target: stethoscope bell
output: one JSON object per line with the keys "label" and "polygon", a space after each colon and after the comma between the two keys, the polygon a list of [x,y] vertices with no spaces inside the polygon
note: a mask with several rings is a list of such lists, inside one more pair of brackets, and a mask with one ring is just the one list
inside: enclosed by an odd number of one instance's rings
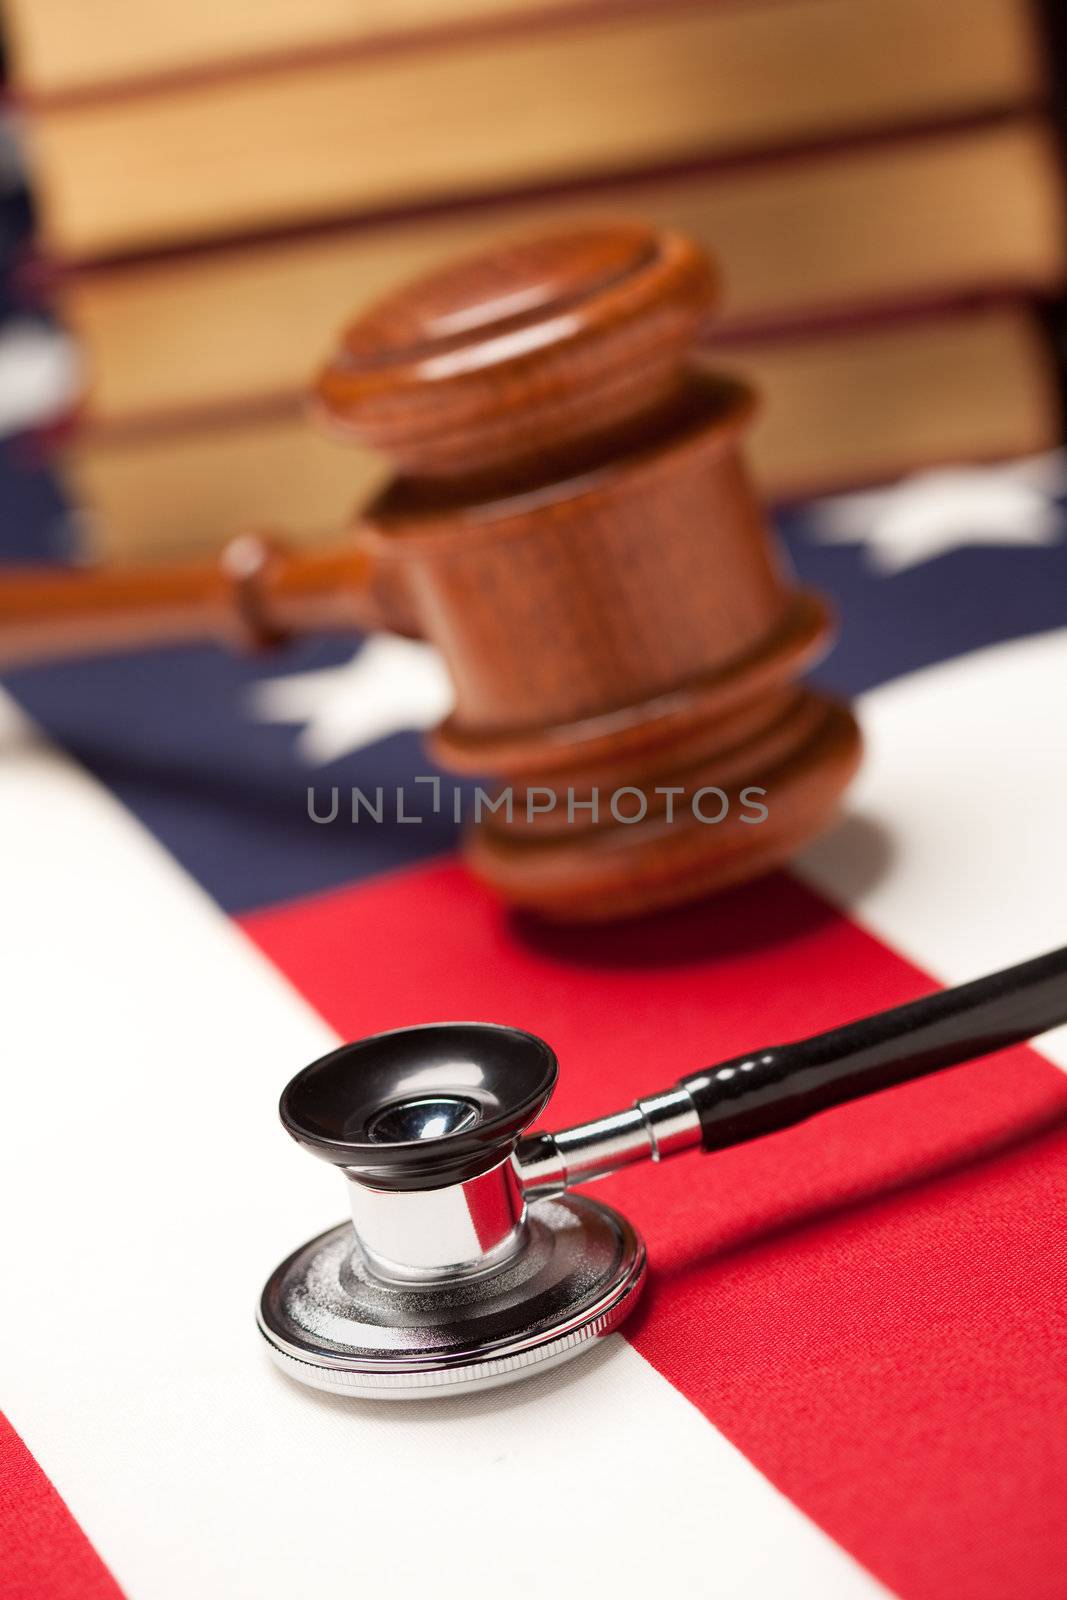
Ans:
{"label": "stethoscope bell", "polygon": [[285,1127],[306,1149],[340,1167],[348,1181],[352,1220],[311,1241],[280,1264],[263,1289],[258,1321],[273,1360],[288,1374],[318,1389],[355,1396],[407,1398],[496,1385],[556,1365],[612,1330],[631,1309],[645,1278],[645,1247],[630,1224],[611,1209],[583,1196],[562,1194],[528,1203],[513,1155],[521,1135],[546,1105],[557,1080],[557,1058],[543,1041],[518,1030],[483,1024],[444,1024],[385,1033],[335,1051],[301,1072],[286,1088],[280,1107]]}
{"label": "stethoscope bell", "polygon": [[658,1161],[698,1147],[710,1152],[784,1129],[814,1114],[1013,1044],[1067,1022],[1067,948],[977,981],[794,1043],[762,1049],[701,1070],[617,1113],[553,1134],[521,1137],[547,1104],[557,1077],[556,1057],[544,1041],[516,1029],[476,1023],[441,1024],[386,1033],[340,1048],[297,1074],[281,1096],[281,1117],[288,1131],[310,1152],[340,1167],[348,1183],[352,1220],[296,1250],[271,1276],[260,1299],[259,1325],[274,1360],[288,1374],[318,1389],[363,1397],[421,1397],[510,1382],[568,1359],[618,1326],[640,1294],[645,1270],[644,1244],[624,1217],[570,1189],[640,1161]]}

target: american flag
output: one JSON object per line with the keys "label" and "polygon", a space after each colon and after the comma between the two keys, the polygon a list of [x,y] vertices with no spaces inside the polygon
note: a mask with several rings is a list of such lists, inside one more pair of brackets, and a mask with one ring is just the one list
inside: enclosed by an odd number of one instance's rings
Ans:
{"label": "american flag", "polygon": [[[274,1115],[279,1089],[296,1069],[346,1036],[459,1015],[516,1024],[549,1038],[564,1066],[552,1122],[591,1116],[739,1050],[790,1039],[1063,944],[1067,880],[1067,464],[1058,455],[1022,464],[930,474],[873,493],[794,508],[780,523],[801,579],[835,596],[843,624],[820,681],[855,698],[870,748],[841,825],[785,871],[701,905],[596,933],[549,930],[508,913],[465,873],[446,811],[413,825],[319,826],[308,820],[307,788],[401,786],[430,771],[416,732],[442,711],[440,665],[420,645],[328,639],[264,659],[184,647],[23,668],[0,691],[4,1074],[0,1304],[0,1593],[8,1600],[180,1600],[351,1592],[434,1596],[657,1593],[781,1600],[1061,1600],[1067,1592],[1067,1029],[988,1061],[858,1103],[784,1134],[707,1159],[618,1175],[604,1191],[645,1231],[653,1269],[638,1318],[581,1360],[510,1389],[426,1404],[373,1405],[299,1389],[268,1364],[252,1316],[261,1282],[287,1250],[339,1219],[338,1179],[287,1141]],[[18,470],[9,449],[0,480],[5,558],[46,548],[62,511],[48,475]]]}

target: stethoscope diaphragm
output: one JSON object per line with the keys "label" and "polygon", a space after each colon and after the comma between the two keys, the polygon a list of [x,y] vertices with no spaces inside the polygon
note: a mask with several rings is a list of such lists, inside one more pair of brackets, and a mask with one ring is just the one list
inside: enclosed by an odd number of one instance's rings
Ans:
{"label": "stethoscope diaphragm", "polygon": [[507,1383],[565,1361],[615,1329],[636,1303],[645,1277],[645,1248],[634,1227],[616,1211],[572,1189],[624,1167],[700,1148],[710,1152],[791,1126],[813,1114],[1024,1040],[1067,1021],[1067,949],[796,1043],[764,1049],[709,1067],[614,1114],[553,1134],[525,1135],[552,1096],[557,1060],[547,1043],[521,1030],[480,1023],[451,1023],[397,1030],[344,1046],[299,1072],[283,1093],[280,1109],[284,1126],[307,1150],[337,1166],[346,1178],[352,1219],[295,1250],[270,1277],[261,1295],[258,1322],[272,1358],[289,1375],[320,1390],[368,1398],[420,1398]]}

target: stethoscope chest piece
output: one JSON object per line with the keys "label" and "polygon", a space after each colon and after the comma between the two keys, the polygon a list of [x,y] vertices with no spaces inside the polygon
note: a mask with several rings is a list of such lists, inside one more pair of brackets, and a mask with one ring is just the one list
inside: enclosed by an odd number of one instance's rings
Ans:
{"label": "stethoscope chest piece", "polygon": [[645,1249],[635,1230],[618,1213],[571,1190],[638,1163],[740,1145],[856,1100],[998,1050],[1067,1023],[1067,948],[805,1039],[755,1050],[694,1072],[614,1113],[558,1131],[521,1137],[545,1107],[556,1082],[557,1060],[544,1041],[519,1030],[487,1024],[452,1023],[394,1031],[343,1047],[306,1068],[285,1088],[279,1109],[286,1128],[309,1151],[341,1168],[348,1183],[352,1221],[304,1245],[275,1271],[260,1297],[259,1324],[274,1360],[293,1377],[320,1389],[364,1397],[422,1397],[510,1382],[566,1360],[617,1326],[636,1302],[645,1274]]}
{"label": "stethoscope chest piece", "polygon": [[401,1288],[376,1280],[353,1243],[351,1226],[347,1222],[305,1245],[277,1269],[263,1290],[259,1323],[275,1363],[291,1376],[318,1389],[357,1397],[411,1399],[443,1391],[487,1388],[557,1365],[608,1333],[625,1317],[642,1285],[645,1263],[643,1244],[628,1223],[614,1211],[586,1198],[570,1196],[538,1206],[526,1245],[513,1261],[491,1272],[448,1287]]}
{"label": "stethoscope chest piece", "polygon": [[558,1365],[611,1331],[631,1309],[645,1278],[645,1248],[632,1226],[615,1211],[584,1196],[564,1194],[527,1203],[512,1156],[521,1134],[548,1101],[556,1080],[556,1059],[544,1041],[516,1030],[481,1024],[446,1024],[380,1035],[334,1052],[296,1076],[282,1097],[282,1122],[307,1149],[339,1166],[348,1180],[353,1219],[302,1246],[273,1272],[261,1295],[258,1322],[273,1360],[289,1375],[318,1389],[357,1397],[406,1399],[490,1387]]}

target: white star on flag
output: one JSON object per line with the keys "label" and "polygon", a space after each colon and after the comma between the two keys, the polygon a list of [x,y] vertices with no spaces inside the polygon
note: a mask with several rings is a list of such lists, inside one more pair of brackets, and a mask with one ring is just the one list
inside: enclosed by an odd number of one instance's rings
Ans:
{"label": "white star on flag", "polygon": [[1056,451],[1007,465],[946,468],[921,472],[891,487],[830,498],[813,505],[809,510],[811,535],[818,543],[863,545],[867,563],[876,572],[889,576],[961,548],[977,546],[1052,546],[1063,537],[1063,514],[1056,497],[1067,493],[1067,453]]}
{"label": "white star on flag", "polygon": [[303,724],[296,746],[299,755],[310,765],[326,764],[399,732],[429,728],[449,713],[454,695],[443,663],[436,649],[422,642],[388,636],[371,638],[350,661],[334,667],[265,680],[253,687],[252,714],[264,722]]}
{"label": "white star on flag", "polygon": [[64,414],[74,403],[80,390],[82,375],[76,348],[72,340],[58,329],[31,318],[17,318],[0,327],[0,437],[45,424]]}

